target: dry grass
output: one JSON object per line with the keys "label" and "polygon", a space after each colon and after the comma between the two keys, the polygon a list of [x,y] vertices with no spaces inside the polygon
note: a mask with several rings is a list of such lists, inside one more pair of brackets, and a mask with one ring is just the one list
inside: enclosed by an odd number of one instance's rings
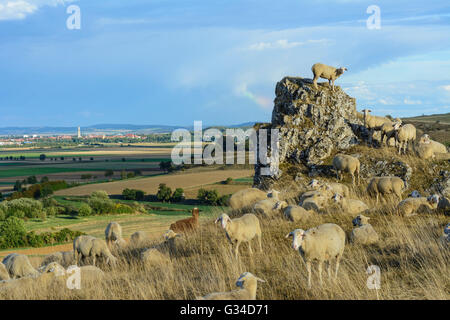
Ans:
{"label": "dry grass", "polygon": [[[242,245],[240,250],[241,256],[238,261],[234,260],[223,231],[213,224],[213,220],[205,221],[198,232],[178,242],[176,254],[172,256],[171,265],[156,266],[147,271],[136,258],[139,249],[127,251],[120,256],[120,265],[113,270],[106,271],[106,278],[84,286],[81,290],[69,290],[63,285],[56,286],[51,280],[37,286],[32,282],[11,290],[0,290],[0,299],[191,299],[211,292],[235,289],[235,280],[243,271],[250,271],[268,282],[259,285],[257,299],[450,299],[449,263],[450,251],[438,241],[448,218],[442,215],[420,215],[406,219],[392,214],[392,203],[372,214],[372,224],[382,237],[378,245],[360,246],[347,243],[337,282],[328,281],[326,275],[323,287],[318,285],[316,268],[313,269],[313,289],[307,289],[305,265],[298,253],[290,248],[290,240],[283,238],[286,234],[296,228],[306,229],[327,222],[337,223],[348,233],[351,229],[351,217],[332,208],[323,214],[319,214],[306,225],[294,224],[278,218],[262,221],[263,235],[263,253],[256,252],[249,257],[246,245]],[[366,288],[367,277],[366,268],[372,264],[381,267],[381,289],[377,291]]]}

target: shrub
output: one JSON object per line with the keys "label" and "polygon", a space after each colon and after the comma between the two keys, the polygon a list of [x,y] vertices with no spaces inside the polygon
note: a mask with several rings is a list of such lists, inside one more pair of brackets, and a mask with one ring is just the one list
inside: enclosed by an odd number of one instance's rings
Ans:
{"label": "shrub", "polygon": [[114,171],[109,169],[110,170],[106,170],[104,175],[106,176],[104,177],[110,177],[114,175]]}
{"label": "shrub", "polygon": [[207,190],[202,188],[203,189],[199,189],[197,197],[197,199],[203,203],[216,206],[224,206],[228,205],[228,203],[230,195],[219,196],[219,194],[216,189],[211,190]]}
{"label": "shrub", "polygon": [[92,209],[88,204],[84,203],[83,202],[80,206],[80,208],[78,210],[78,215],[81,216],[90,216],[92,213]]}
{"label": "shrub", "polygon": [[11,248],[23,246],[26,244],[26,232],[24,224],[24,221],[16,217],[12,216],[5,220],[0,226],[0,233],[2,240],[2,246],[5,248]]}
{"label": "shrub", "polygon": [[157,195],[157,199],[163,202],[169,201],[171,197],[172,193],[171,188],[166,186],[167,185],[163,183],[159,185],[159,187],[156,197]]}
{"label": "shrub", "polygon": [[98,190],[91,193],[90,198],[108,199],[109,199],[109,197],[106,191],[100,190]]}
{"label": "shrub", "polygon": [[145,193],[144,191],[135,189],[129,189],[127,188],[123,190],[122,195],[125,200],[134,200],[141,201],[144,199]]}
{"label": "shrub", "polygon": [[176,202],[180,202],[184,200],[185,199],[184,190],[181,188],[177,188],[173,193],[171,199],[172,201]]}
{"label": "shrub", "polygon": [[46,208],[45,209],[46,215],[49,216],[55,216],[60,213],[59,212],[58,207],[54,206],[50,206]]}
{"label": "shrub", "polygon": [[88,204],[92,209],[95,214],[102,214],[113,213],[115,209],[115,205],[113,201],[109,199],[100,198],[96,197],[92,197],[88,200]]}
{"label": "shrub", "polygon": [[231,184],[233,181],[234,180],[230,177],[228,177],[224,182],[224,184]]}
{"label": "shrub", "polygon": [[134,213],[134,209],[130,206],[125,204],[120,203],[116,203],[115,205],[114,212],[115,213],[121,214]]}
{"label": "shrub", "polygon": [[43,206],[42,202],[33,199],[25,198],[19,198],[21,199],[16,199],[8,201],[4,201],[0,203],[0,208],[5,214],[5,218],[12,216],[20,218],[25,218],[23,217],[32,218],[38,217],[43,210]]}

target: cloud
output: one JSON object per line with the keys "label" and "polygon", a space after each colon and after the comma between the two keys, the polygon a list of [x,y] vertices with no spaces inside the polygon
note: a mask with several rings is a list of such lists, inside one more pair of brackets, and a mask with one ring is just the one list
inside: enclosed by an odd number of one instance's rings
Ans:
{"label": "cloud", "polygon": [[147,24],[152,22],[152,20],[148,19],[143,19],[123,18],[101,18],[97,20],[98,24],[103,26],[108,25],[130,25]]}
{"label": "cloud", "polygon": [[71,2],[78,1],[76,0],[0,0],[0,21],[5,20],[21,20],[34,13],[41,7],[46,6],[53,6],[64,5]]}
{"label": "cloud", "polygon": [[17,20],[24,19],[28,15],[33,13],[37,10],[37,6],[32,4],[25,1],[20,0],[18,1],[9,1],[0,3],[0,20]]}
{"label": "cloud", "polygon": [[450,92],[450,85],[446,85],[438,87],[446,91]]}
{"label": "cloud", "polygon": [[421,105],[422,103],[422,101],[418,100],[412,100],[408,98],[405,98],[403,101],[404,104],[409,105]]}
{"label": "cloud", "polygon": [[324,43],[330,41],[326,39],[312,40],[308,40],[303,42],[295,41],[291,41],[284,39],[274,41],[270,42],[261,42],[255,43],[244,49],[249,50],[255,50],[259,51],[269,49],[289,49],[313,43]]}

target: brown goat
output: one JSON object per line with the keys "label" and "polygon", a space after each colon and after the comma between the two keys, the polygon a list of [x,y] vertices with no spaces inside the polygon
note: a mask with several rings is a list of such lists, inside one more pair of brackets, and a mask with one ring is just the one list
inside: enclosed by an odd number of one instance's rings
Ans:
{"label": "brown goat", "polygon": [[185,219],[174,222],[176,223],[171,224],[170,229],[174,231],[175,232],[181,232],[192,231],[198,228],[199,222],[198,223],[199,215],[199,209],[195,207],[192,211],[192,217]]}

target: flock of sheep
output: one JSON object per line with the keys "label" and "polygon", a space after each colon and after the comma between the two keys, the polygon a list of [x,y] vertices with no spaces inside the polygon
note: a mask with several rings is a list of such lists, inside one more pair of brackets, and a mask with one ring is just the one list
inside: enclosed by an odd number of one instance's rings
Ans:
{"label": "flock of sheep", "polygon": [[[353,229],[348,240],[353,243],[368,245],[377,243],[380,238],[377,232],[369,222],[371,210],[367,204],[358,199],[351,198],[355,186],[360,184],[360,161],[355,157],[343,154],[337,154],[332,162],[338,182],[326,182],[313,179],[308,185],[308,191],[302,193],[298,199],[288,199],[276,190],[265,192],[256,188],[243,189],[233,194],[230,199],[230,206],[236,217],[232,218],[226,213],[221,214],[215,221],[224,231],[226,238],[234,248],[234,257],[239,259],[239,245],[246,242],[250,256],[253,253],[251,243],[253,239],[257,239],[259,252],[263,252],[261,218],[282,217],[296,224],[302,225],[326,208],[333,205],[338,206],[342,212],[352,215]],[[142,230],[131,235],[129,245],[122,237],[122,227],[116,222],[112,222],[107,225],[105,232],[105,240],[86,235],[77,237],[73,243],[73,252],[59,252],[46,256],[39,269],[33,268],[27,256],[15,253],[8,255],[0,265],[0,282],[13,284],[20,279],[28,278],[37,279],[53,274],[62,274],[65,268],[75,264],[82,267],[81,271],[101,278],[104,272],[95,266],[99,258],[114,268],[117,263],[118,258],[113,255],[115,251],[145,243],[149,236]],[[317,262],[320,285],[322,282],[322,265],[327,264],[328,277],[336,282],[340,263],[346,244],[346,234],[338,224],[326,223],[306,230],[298,228],[287,234],[286,238],[292,237],[292,248],[300,253],[305,262],[308,275],[308,287],[311,287],[311,264]],[[416,145],[416,128],[410,124],[402,124],[400,119],[391,120],[387,118],[370,115],[371,110],[365,109],[363,113],[365,127],[369,130],[369,143],[372,143],[374,131],[381,131],[381,144],[389,144],[392,138],[400,154],[406,154],[409,145],[423,159],[433,158],[439,153],[448,153],[445,146],[433,140],[425,133]],[[424,198],[415,190],[403,201],[402,195],[406,188],[404,181],[400,177],[390,176],[370,178],[365,193],[375,199],[377,204],[389,197],[398,198],[397,213],[403,216],[411,216],[424,211],[430,212],[436,209],[442,201],[449,205],[448,199],[435,194]],[[181,233],[192,232],[199,228],[199,209],[193,208],[192,217],[175,222],[163,236],[164,242],[140,250],[140,260],[146,267],[160,262],[169,267],[171,254],[176,251],[176,242]],[[217,300],[256,299],[257,283],[265,281],[249,272],[244,272],[237,280],[238,289],[227,292],[215,292],[196,298]],[[319,77],[328,79],[331,85],[347,68],[338,69],[316,63],[312,68],[315,87]],[[445,227],[441,240],[446,245],[450,243],[450,223]],[[352,188],[341,183],[343,174],[349,174],[352,179]]]}

